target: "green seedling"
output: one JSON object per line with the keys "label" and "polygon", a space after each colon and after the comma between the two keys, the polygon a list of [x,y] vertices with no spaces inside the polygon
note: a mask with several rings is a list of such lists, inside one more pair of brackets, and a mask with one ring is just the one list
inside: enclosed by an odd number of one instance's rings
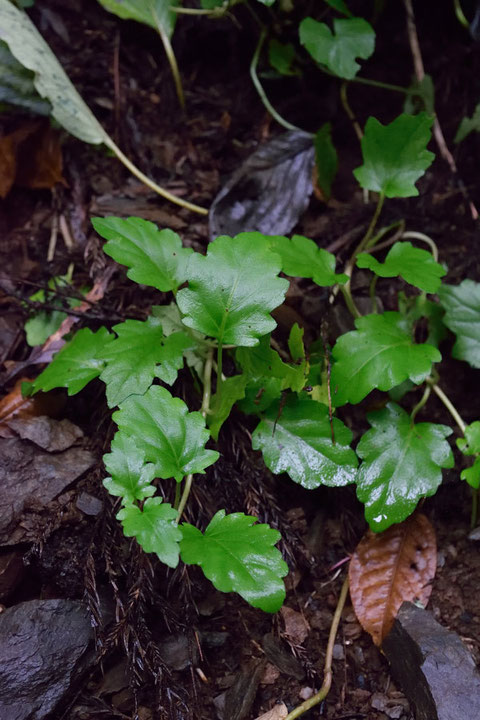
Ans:
{"label": "green seedling", "polygon": [[[181,520],[195,476],[205,473],[220,455],[210,444],[218,439],[233,407],[260,418],[252,436],[252,449],[261,451],[267,467],[275,474],[286,473],[304,488],[339,487],[355,483],[370,527],[377,533],[408,517],[422,499],[435,493],[442,479],[442,469],[453,467],[453,454],[447,439],[453,431],[449,426],[414,420],[433,390],[444,403],[465,437],[458,440],[459,449],[475,461],[461,476],[476,489],[480,483],[480,435],[477,422],[467,427],[438,385],[439,341],[446,335],[445,325],[457,334],[454,356],[480,366],[480,286],[467,280],[457,288],[440,284],[445,272],[430,238],[411,231],[392,245],[382,262],[372,256],[382,232],[372,235],[386,196],[418,194],[415,184],[434,157],[426,148],[430,135],[431,118],[424,115],[401,116],[385,127],[372,118],[367,121],[362,149],[363,165],[354,173],[362,187],[380,192],[371,226],[341,273],[336,271],[336,258],[306,237],[267,236],[252,232],[220,237],[209,244],[206,256],[183,247],[177,234],[138,218],[95,218],[92,225],[105,240],[104,251],[126,267],[129,279],[173,295],[173,302],[155,307],[146,321],[128,319],[110,329],[80,330],[33,383],[33,392],[64,386],[73,395],[97,376],[105,384],[107,401],[118,429],[104,463],[108,473],[103,486],[122,503],[117,515],[126,536],[135,538],[146,552],[153,552],[170,568],[181,562],[198,565],[219,591],[239,593],[251,605],[272,613],[279,608],[285,595],[283,579],[288,569],[276,547],[279,532],[239,512],[228,515],[220,508],[204,531]],[[317,285],[341,291],[354,317],[355,329],[338,337],[330,353],[325,353],[322,336],[305,348],[303,329],[294,324],[284,349],[271,338],[276,325],[271,313],[283,303],[289,284],[285,276],[307,278]],[[398,310],[360,316],[349,283],[356,266],[372,273],[372,287],[383,278],[401,278],[408,289],[398,297]],[[353,433],[341,420],[345,404],[358,404],[374,390],[393,393],[395,403],[385,396],[384,408],[366,415],[371,426],[352,448]],[[190,408],[170,391],[186,361],[203,391],[196,407]],[[155,478],[172,481],[171,501],[158,494]],[[416,342],[415,331],[419,322],[429,326],[427,342]],[[420,387],[424,393],[410,412],[402,405]],[[236,370],[224,377],[224,354],[229,354]],[[438,292],[445,311],[444,320],[441,306],[425,294]],[[414,246],[410,240],[424,241],[433,253]],[[395,156],[389,149],[402,146],[402,152]]]}

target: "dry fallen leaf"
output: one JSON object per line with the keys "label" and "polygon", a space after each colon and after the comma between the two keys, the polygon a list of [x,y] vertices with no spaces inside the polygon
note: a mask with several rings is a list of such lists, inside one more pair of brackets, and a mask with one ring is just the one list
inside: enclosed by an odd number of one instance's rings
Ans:
{"label": "dry fallen leaf", "polygon": [[257,717],[256,720],[284,720],[288,714],[288,710],[283,702],[276,705],[270,710],[260,716]]}
{"label": "dry fallen leaf", "polygon": [[402,602],[419,600],[425,607],[430,596],[436,569],[436,539],[434,530],[428,519],[423,514],[415,514],[402,523],[390,527],[387,531],[378,534],[368,531],[358,545],[352,557],[349,573],[351,599],[358,619],[364,629],[370,633],[376,645],[380,646],[392,626]]}
{"label": "dry fallen leaf", "polygon": [[300,613],[286,606],[283,606],[280,611],[284,621],[285,627],[285,633],[291,641],[296,645],[301,645],[309,634],[310,627],[304,616]]}
{"label": "dry fallen leaf", "polygon": [[50,415],[55,415],[60,408],[60,403],[63,403],[63,399],[51,393],[49,396],[39,395],[32,397],[23,397],[21,391],[22,382],[30,382],[29,378],[21,377],[15,384],[12,390],[6,395],[0,399],[0,437],[8,438],[16,436],[16,432],[10,428],[9,423],[14,420],[25,419],[31,418],[47,414]]}

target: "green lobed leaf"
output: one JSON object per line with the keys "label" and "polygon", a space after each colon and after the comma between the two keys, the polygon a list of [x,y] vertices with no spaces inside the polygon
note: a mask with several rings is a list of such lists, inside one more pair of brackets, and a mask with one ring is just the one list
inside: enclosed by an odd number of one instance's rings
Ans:
{"label": "green lobed leaf", "polygon": [[40,96],[47,99],[52,105],[51,113],[58,123],[76,137],[88,143],[96,144],[103,143],[111,145],[112,141],[79,95],[51,50],[25,12],[21,11],[8,0],[0,0],[0,39],[5,41],[14,57],[26,68],[34,72],[33,82]]}
{"label": "green lobed leaf", "polygon": [[402,114],[389,124],[385,126],[373,117],[368,118],[365,128],[365,133],[361,142],[364,164],[353,172],[361,187],[365,189],[382,193],[388,198],[418,196],[418,191],[414,184],[431,164],[435,155],[426,149],[431,136],[431,128],[434,118],[424,113],[413,116]]}
{"label": "green lobed leaf", "polygon": [[246,375],[251,379],[259,379],[263,380],[272,377],[278,378],[282,380],[282,390],[287,389],[291,389],[297,392],[303,389],[307,379],[308,372],[306,369],[306,363],[302,363],[298,365],[286,363],[281,359],[277,351],[270,347],[270,337],[266,336],[260,340],[258,345],[252,348],[238,348],[236,352],[236,359]]}
{"label": "green lobed leaf", "polygon": [[179,236],[170,229],[159,230],[155,224],[137,217],[130,217],[126,219],[116,217],[98,218],[92,218],[92,223],[97,233],[108,241],[103,248],[104,252],[118,262],[128,267],[127,276],[137,283],[154,287],[164,292],[176,289],[187,280],[187,263],[193,251],[189,248],[183,248]]}
{"label": "green lobed leaf", "polygon": [[404,293],[400,292],[398,296],[398,303],[400,312],[406,317],[412,329],[420,319],[425,318],[428,324],[428,334],[425,342],[438,348],[440,344],[447,336],[448,332],[443,321],[444,315],[444,310],[440,304],[430,301],[423,295],[406,297]]}
{"label": "green lobed leaf", "polygon": [[[157,30],[161,27],[168,37],[172,36],[175,25],[177,15],[170,10],[171,0],[98,0],[105,9],[123,19],[136,21],[147,25]],[[181,5],[181,0],[178,0],[177,5]]]}
{"label": "green lobed leaf", "polygon": [[254,346],[258,344],[258,338],[273,330],[277,325],[269,313],[283,302],[289,281],[277,277],[281,269],[279,256],[269,250],[266,237],[259,233],[242,233],[233,238],[222,236],[210,243],[206,257],[196,253],[191,256],[188,268],[188,287],[178,292],[177,303],[184,316],[183,321],[185,325],[216,339],[221,343],[245,346]]}
{"label": "green lobed leaf", "polygon": [[151,311],[152,315],[159,318],[163,329],[164,335],[168,336],[178,332],[186,333],[191,337],[193,342],[192,349],[185,349],[184,356],[187,366],[193,368],[200,377],[203,372],[204,364],[206,353],[206,347],[204,343],[205,336],[185,326],[182,321],[180,312],[176,302],[172,302],[168,305],[160,306],[152,306]]}
{"label": "green lobed leaf", "polygon": [[389,278],[400,276],[408,283],[428,293],[436,293],[441,285],[441,279],[447,272],[440,263],[436,262],[430,253],[423,249],[414,247],[410,242],[397,242],[390,249],[383,264],[370,254],[362,253],[358,255],[356,263],[359,268],[368,268],[380,277]]}
{"label": "green lobed leaf", "polygon": [[331,373],[332,400],[336,408],[349,402],[355,404],[360,402],[370,391],[376,388],[383,391],[387,391],[403,382],[408,378],[418,385],[430,374],[432,363],[441,361],[441,353],[435,348],[427,344],[416,344],[412,342],[408,320],[398,312],[386,312],[382,314],[372,314],[354,320],[357,329],[340,336],[332,350],[334,361]]}
{"label": "green lobed leaf", "polygon": [[167,503],[163,503],[161,497],[151,497],[146,499],[141,510],[137,505],[130,504],[120,510],[116,517],[122,523],[124,534],[128,537],[134,537],[146,552],[154,552],[160,560],[170,567],[174,568],[178,566],[180,548],[179,543],[182,537],[182,532],[175,522],[178,512]]}
{"label": "green lobed leaf", "polygon": [[152,383],[154,377],[158,377],[168,384],[172,384],[176,379],[179,370],[183,365],[183,352],[194,345],[193,340],[184,333],[180,332],[164,337],[160,319],[149,317],[146,321],[130,320],[112,327],[118,337],[107,345],[100,355],[107,365],[99,377],[105,382],[108,407],[115,407],[131,395],[142,395]]}
{"label": "green lobed leaf", "polygon": [[372,428],[363,435],[357,447],[357,453],[363,460],[357,474],[357,494],[360,501],[365,504],[365,515],[371,529],[376,532],[384,531],[392,524],[402,522],[412,513],[421,498],[435,493],[442,479],[442,468],[453,468],[454,461],[451,449],[446,439],[452,432],[450,427],[431,423],[412,424],[409,415],[398,405],[390,402],[384,409],[367,415]]}
{"label": "green lobed leaf", "polygon": [[181,557],[184,563],[199,565],[206,576],[219,591],[226,592],[236,592],[252,606],[273,613],[279,610],[285,597],[285,588],[282,579],[288,572],[288,568],[275,544],[280,538],[280,533],[265,524],[254,524],[257,518],[238,513],[226,515],[224,510],[218,510],[203,534],[195,527],[187,523],[182,523]]}
{"label": "green lobed leaf", "polygon": [[295,46],[291,43],[282,43],[273,37],[269,42],[268,51],[269,63],[279,74],[287,76],[292,76],[299,73],[291,67],[295,58]]}
{"label": "green lobed leaf", "polygon": [[369,23],[362,18],[334,19],[333,24],[334,34],[327,25],[308,17],[300,22],[300,41],[316,62],[326,65],[331,71],[340,77],[347,79],[353,79],[360,68],[355,58],[367,59],[373,54],[375,45],[375,32]]}
{"label": "green lobed leaf", "polygon": [[155,466],[151,463],[145,463],[145,452],[138,447],[133,438],[121,432],[116,432],[111,445],[111,453],[103,455],[103,461],[110,476],[103,480],[103,485],[112,496],[122,497],[122,504],[131,504],[136,500],[142,500],[155,494],[155,487],[150,484],[155,477]]}
{"label": "green lobed leaf", "polygon": [[[358,462],[355,453],[349,446],[352,439],[352,433],[339,419],[333,418],[331,426],[327,407],[307,397],[289,396],[283,408],[277,403],[270,407],[252,435],[252,446],[254,450],[261,450],[266,464],[275,475],[286,471],[293,480],[309,490],[324,485],[337,487],[346,485],[355,481],[355,473]],[[332,442],[332,425],[335,442]]]}
{"label": "green lobed leaf", "polygon": [[192,473],[201,473],[218,459],[219,455],[216,451],[204,449],[210,435],[205,427],[205,420],[199,412],[189,412],[185,403],[178,398],[174,398],[165,388],[154,385],[142,396],[132,396],[122,403],[119,410],[114,413],[112,417],[120,429],[134,439],[138,447],[144,451],[146,461],[154,463],[156,476],[165,479],[173,477],[179,483],[185,475]]}
{"label": "green lobed leaf", "polygon": [[242,374],[226,378],[222,383],[219,403],[217,393],[212,398],[210,406],[210,412],[207,418],[207,422],[212,436],[217,442],[220,429],[230,413],[235,402],[245,397],[245,390],[248,380],[247,376]]}
{"label": "green lobed leaf", "polygon": [[324,123],[315,134],[314,139],[315,157],[316,177],[316,181],[326,200],[330,198],[332,184],[336,176],[338,167],[338,156],[332,140],[331,123]]}
{"label": "green lobed leaf", "polygon": [[480,422],[476,421],[465,427],[464,437],[456,440],[457,446],[464,455],[469,456],[476,456],[473,465],[461,471],[461,478],[467,481],[468,484],[475,489],[480,489]]}
{"label": "green lobed leaf", "polygon": [[475,108],[474,113],[471,118],[465,117],[462,120],[457,130],[454,140],[455,143],[459,143],[462,141],[473,131],[480,132],[480,103]]}
{"label": "green lobed leaf", "polygon": [[324,249],[318,247],[313,240],[299,235],[294,235],[291,240],[285,237],[279,236],[271,238],[271,247],[281,257],[282,265],[282,270],[285,274],[296,277],[311,278],[318,286],[327,287],[338,283],[343,285],[349,278],[344,274],[335,274],[336,257]]}
{"label": "green lobed leaf", "polygon": [[438,293],[441,303],[445,309],[444,323],[457,337],[452,352],[453,357],[468,362],[473,368],[480,368],[480,284],[467,279],[457,286],[442,285]]}
{"label": "green lobed leaf", "polygon": [[90,329],[85,328],[77,332],[73,339],[62,348],[47,367],[33,382],[33,392],[41,390],[46,392],[54,388],[66,387],[69,395],[74,395],[84,388],[89,382],[100,375],[105,366],[105,361],[100,357],[107,345],[112,342],[113,337],[106,328],[101,327],[95,334]]}

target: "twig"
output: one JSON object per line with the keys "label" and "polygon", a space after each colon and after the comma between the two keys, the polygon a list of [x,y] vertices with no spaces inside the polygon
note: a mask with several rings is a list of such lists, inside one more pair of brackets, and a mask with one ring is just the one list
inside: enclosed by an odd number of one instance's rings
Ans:
{"label": "twig", "polygon": [[[425,72],[413,11],[412,0],[404,0],[407,18],[407,30],[411,53],[413,60],[415,74],[418,84],[422,82],[425,76]],[[437,115],[435,114],[433,129],[433,134],[440,153],[449,166],[451,171],[459,180],[460,187],[463,195],[470,208],[471,215],[473,220],[477,220],[479,216],[477,209],[467,195],[465,188],[458,175],[458,170],[454,158],[447,145]]]}

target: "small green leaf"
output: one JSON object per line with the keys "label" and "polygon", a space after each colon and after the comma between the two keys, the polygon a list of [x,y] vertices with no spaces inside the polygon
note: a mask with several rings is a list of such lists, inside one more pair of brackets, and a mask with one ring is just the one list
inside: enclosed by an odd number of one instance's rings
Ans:
{"label": "small green leaf", "polygon": [[177,511],[167,503],[163,503],[160,497],[146,498],[142,510],[136,505],[128,505],[120,510],[116,517],[122,523],[124,534],[128,537],[134,537],[141,546],[145,552],[154,552],[162,562],[173,568],[178,566],[180,548],[179,543],[182,537],[182,532],[175,522]]}
{"label": "small green leaf", "polygon": [[145,451],[145,461],[154,463],[156,476],[165,479],[173,477],[179,483],[185,475],[192,473],[203,473],[206,468],[217,460],[219,455],[216,451],[204,449],[209,438],[204,419],[199,412],[189,412],[185,403],[178,398],[174,398],[165,388],[156,385],[151,387],[143,396],[134,395],[128,398],[112,416],[120,429],[133,438],[139,448]]}
{"label": "small green leaf", "polygon": [[251,379],[265,379],[271,377],[279,378],[283,381],[282,385],[282,389],[291,389],[297,392],[302,390],[306,382],[308,372],[307,372],[305,363],[298,365],[286,363],[281,359],[277,351],[270,347],[270,337],[265,337],[260,340],[258,345],[252,348],[238,348],[236,352],[236,359],[246,375]]}
{"label": "small green leaf", "polygon": [[111,445],[111,452],[103,456],[103,461],[107,470],[111,476],[103,479],[103,485],[111,495],[121,497],[123,504],[131,504],[136,500],[142,500],[155,494],[155,487],[150,484],[155,476],[155,467],[152,463],[145,464],[145,452],[138,447],[132,438],[121,432],[116,432]]}
{"label": "small green leaf", "polygon": [[[105,9],[123,19],[136,21],[147,25],[157,30],[159,25],[161,26],[168,37],[172,36],[176,20],[176,14],[170,10],[171,0],[98,0]],[[177,5],[181,5],[181,0],[177,0]]]}
{"label": "small green leaf", "polygon": [[185,325],[216,339],[221,343],[245,346],[254,346],[258,344],[258,338],[274,329],[277,325],[269,313],[283,302],[289,281],[277,277],[281,269],[279,257],[268,249],[268,239],[260,233],[243,233],[233,238],[222,236],[210,243],[206,257],[196,253],[191,256],[188,271],[189,287],[179,291],[177,297],[178,306],[184,315],[183,321]]}
{"label": "small green leaf", "polygon": [[299,73],[291,67],[295,58],[295,49],[292,43],[283,44],[273,37],[269,43],[268,51],[269,63],[279,74],[287,76],[292,76]]}
{"label": "small green leaf", "polygon": [[[293,480],[309,490],[323,485],[339,487],[354,482],[357,459],[355,453],[349,446],[352,439],[352,433],[339,419],[333,418],[331,427],[327,407],[306,397],[290,396],[282,409],[278,403],[270,407],[252,435],[252,446],[254,450],[262,450],[264,460],[269,469],[276,474],[287,472]],[[332,443],[332,431],[336,442]]]}
{"label": "small green leaf", "polygon": [[183,365],[183,352],[194,345],[192,339],[182,332],[174,333],[165,339],[159,318],[149,317],[146,321],[128,320],[113,327],[118,337],[107,345],[100,355],[107,365],[100,376],[106,385],[107,400],[109,407],[115,407],[131,395],[142,395],[152,383],[155,376],[170,384],[175,381],[179,370]]}
{"label": "small green leaf", "polygon": [[473,465],[461,471],[460,477],[468,483],[472,488],[476,490],[480,489],[480,457],[477,457],[474,462]]}
{"label": "small green leaf", "polygon": [[331,187],[337,173],[338,165],[338,158],[336,150],[333,144],[331,130],[331,123],[325,123],[316,133],[314,137],[315,158],[316,170],[316,181],[326,200],[330,199],[331,193]]}
{"label": "small green leaf", "polygon": [[357,494],[360,501],[365,504],[365,515],[371,529],[377,532],[385,531],[392,524],[402,522],[412,513],[421,498],[435,493],[442,479],[441,468],[452,468],[454,463],[453,454],[446,439],[453,431],[447,426],[429,423],[412,424],[409,415],[398,405],[390,403],[383,409],[367,416],[372,428],[363,435],[357,447],[357,452],[363,461],[357,473]]}
{"label": "small green leaf", "polygon": [[411,115],[415,115],[419,112],[424,111],[433,116],[435,113],[435,89],[432,76],[426,73],[421,81],[414,79],[409,88],[410,91],[406,96],[404,104],[404,112]]}
{"label": "small green leaf", "polygon": [[440,344],[447,336],[448,332],[443,321],[444,315],[444,310],[440,304],[430,301],[423,295],[406,297],[404,293],[400,292],[398,296],[398,303],[400,312],[407,317],[409,325],[413,328],[420,319],[425,318],[428,323],[428,334],[425,342],[438,348]]}
{"label": "small green leaf", "polygon": [[245,389],[245,398],[237,402],[238,407],[244,414],[253,414],[257,415],[263,412],[276,400],[280,398],[284,388],[284,380],[274,377],[262,377],[258,378],[251,378],[248,383]]}
{"label": "small green leaf", "polygon": [[480,284],[468,279],[462,282],[459,286],[443,285],[438,292],[441,303],[445,309],[444,324],[458,336],[452,351],[453,357],[468,362],[473,368],[480,368]]}
{"label": "small green leaf", "polygon": [[306,356],[304,344],[304,329],[297,324],[299,323],[294,323],[291,329],[288,340],[288,345],[291,357],[294,362],[298,363],[304,360]]}
{"label": "small green leaf", "polygon": [[348,17],[352,17],[352,14],[343,0],[325,0],[326,4],[341,13],[342,13]]}
{"label": "small green leaf", "polygon": [[164,292],[176,289],[187,280],[187,263],[193,251],[189,248],[183,248],[179,236],[170,229],[159,230],[155,224],[137,217],[123,219],[115,217],[92,218],[92,223],[97,233],[109,241],[103,247],[104,252],[118,262],[128,267],[127,276],[137,283],[154,287]]}
{"label": "small green leaf", "polygon": [[430,253],[423,249],[414,247],[410,242],[397,242],[391,247],[383,264],[370,254],[364,253],[359,254],[357,258],[357,267],[362,268],[368,268],[380,277],[389,278],[400,276],[408,283],[428,293],[436,293],[441,284],[441,278],[447,273],[441,264],[435,261]]}
{"label": "small green leaf", "polygon": [[41,390],[46,392],[54,388],[67,387],[69,395],[74,395],[84,388],[89,382],[100,375],[105,366],[105,362],[100,355],[105,351],[105,347],[113,340],[113,336],[109,333],[107,329],[102,327],[94,334],[90,329],[85,328],[77,332],[73,339],[62,348],[43,372],[33,381],[33,388],[34,392]]}
{"label": "small green leaf", "polygon": [[361,18],[337,19],[333,20],[334,35],[327,25],[308,17],[300,22],[300,41],[316,62],[327,66],[330,70],[340,77],[347,79],[353,79],[360,68],[355,58],[367,59],[372,55],[375,45],[375,32],[369,23]]}
{"label": "small green leaf", "polygon": [[230,413],[235,402],[245,397],[245,390],[248,380],[247,376],[242,374],[226,378],[222,383],[220,399],[220,403],[218,403],[218,395],[216,394],[212,397],[210,414],[207,416],[207,420],[211,435],[217,442],[220,429]]}
{"label": "small green leaf", "polygon": [[460,449],[463,454],[468,456],[475,455],[480,453],[480,421],[476,421],[465,427],[464,437],[456,440],[457,447]]}
{"label": "small green leaf", "polygon": [[192,349],[185,349],[184,354],[185,362],[201,376],[203,371],[206,352],[204,343],[205,337],[204,335],[186,327],[182,322],[181,315],[176,302],[172,302],[168,305],[160,306],[152,306],[151,311],[152,315],[160,319],[165,337],[178,332],[188,333],[193,342]]}
{"label": "small green leaf", "polygon": [[280,538],[280,533],[265,524],[253,524],[257,518],[238,513],[226,515],[224,510],[218,510],[203,534],[195,527],[186,523],[182,523],[181,559],[187,564],[199,565],[206,576],[219,591],[226,592],[236,592],[251,605],[267,612],[273,613],[279,610],[285,597],[285,588],[282,579],[288,572],[288,568],[275,544]]}
{"label": "small green leaf", "polygon": [[356,179],[364,189],[383,193],[387,198],[418,196],[418,191],[414,184],[431,164],[435,156],[426,147],[431,137],[431,127],[434,119],[424,112],[414,116],[402,114],[389,124],[384,126],[372,116],[367,120],[364,137],[361,142],[364,164],[353,171]]}
{"label": "small green leaf", "polygon": [[459,143],[462,141],[473,131],[480,132],[480,103],[475,108],[473,116],[471,118],[465,117],[462,120],[457,130],[454,140],[455,143]]}
{"label": "small green leaf", "polygon": [[432,363],[441,361],[441,355],[438,349],[426,344],[416,344],[412,342],[408,321],[399,312],[386,312],[380,315],[376,314],[368,315],[355,320],[356,330],[346,333],[339,338],[332,350],[332,355],[335,360],[332,368],[331,377],[332,400],[337,408],[348,402],[354,404],[359,403],[370,391],[376,388],[385,392],[409,378],[418,385],[430,374]]}
{"label": "small green leaf", "polygon": [[349,278],[344,274],[335,274],[336,259],[334,255],[317,246],[313,240],[299,235],[294,235],[291,240],[285,237],[279,236],[272,238],[271,247],[281,257],[282,265],[282,271],[286,274],[294,277],[311,278],[318,286],[327,287],[338,283],[343,285]]}

